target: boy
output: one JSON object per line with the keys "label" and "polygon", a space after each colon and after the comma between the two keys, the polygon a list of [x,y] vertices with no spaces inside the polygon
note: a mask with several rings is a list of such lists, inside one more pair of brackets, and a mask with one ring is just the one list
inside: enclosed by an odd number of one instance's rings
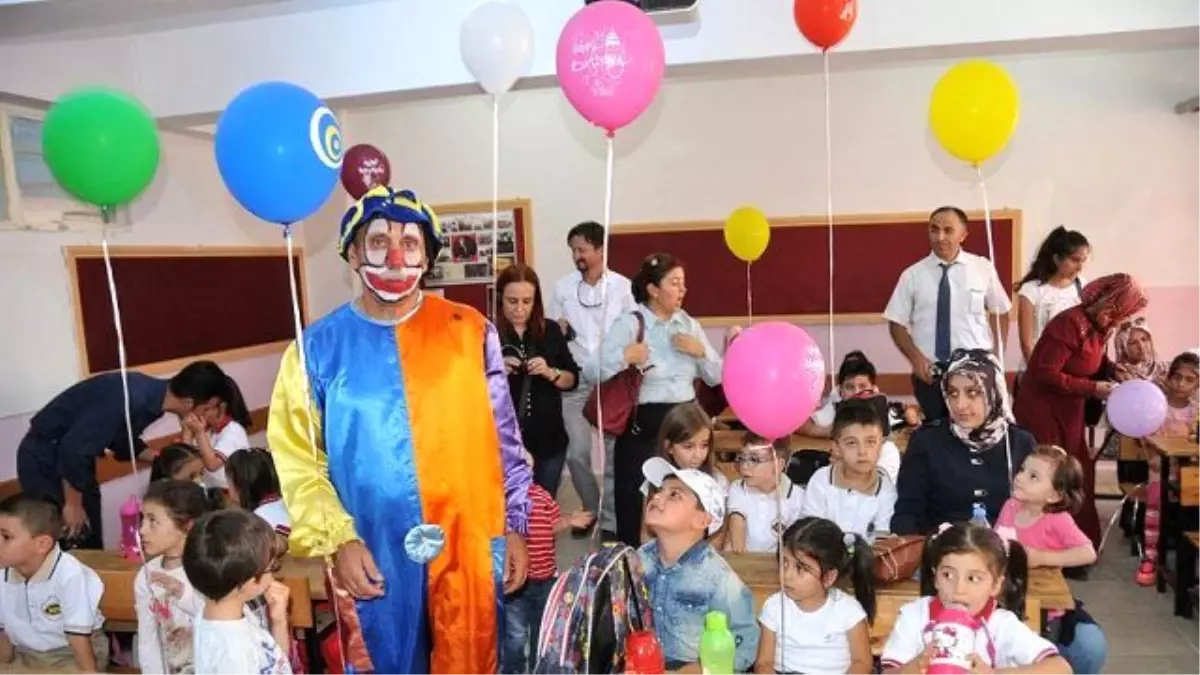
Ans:
{"label": "boy", "polygon": [[[292,674],[286,651],[290,641],[287,622],[288,588],[273,579],[272,571],[275,555],[275,535],[270,525],[254,514],[239,510],[225,510],[206,514],[197,521],[188,535],[183,555],[184,569],[195,590],[209,599],[202,614],[194,623],[194,648],[196,672],[210,674],[267,673]],[[263,629],[246,604],[262,595],[266,596],[270,633]]]}
{"label": "boy", "polygon": [[730,486],[727,503],[729,515],[728,530],[728,550],[740,553],[744,552],[767,553],[776,552],[778,536],[800,517],[804,496],[804,487],[791,481],[785,470],[790,458],[789,438],[777,439],[772,443],[752,432],[746,432],[743,438],[743,447],[736,457],[741,478]]}
{"label": "boy", "polygon": [[63,531],[63,519],[58,505],[47,498],[18,494],[0,501],[0,565],[4,566],[0,592],[0,664],[15,663],[18,668],[34,672],[73,670],[81,672],[102,672],[108,665],[108,641],[101,628],[105,620],[98,608],[105,587],[97,574],[57,546],[57,538]]}
{"label": "boy", "polygon": [[801,515],[825,518],[834,522],[844,531],[857,534],[869,540],[889,531],[897,495],[895,485],[879,466],[880,454],[884,441],[883,424],[874,408],[862,401],[848,401],[837,411],[832,430],[836,462],[815,472],[806,487]]}
{"label": "boy", "polygon": [[656,537],[639,549],[653,609],[656,632],[669,670],[694,669],[699,660],[699,641],[708,611],[725,612],[736,643],[735,669],[742,673],[754,664],[759,636],[751,593],[725,560],[709,544],[707,539],[721,528],[725,512],[724,495],[711,476],[695,469],[677,469],[664,459],[655,457],[643,463],[643,474],[654,490],[646,509],[645,522]]}

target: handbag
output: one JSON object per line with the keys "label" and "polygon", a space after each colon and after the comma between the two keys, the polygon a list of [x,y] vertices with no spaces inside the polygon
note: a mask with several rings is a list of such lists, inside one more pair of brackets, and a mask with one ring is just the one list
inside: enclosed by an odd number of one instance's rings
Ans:
{"label": "handbag", "polygon": [[920,567],[924,549],[925,537],[920,535],[908,535],[906,536],[892,536],[876,539],[873,544],[874,554],[874,575],[877,583],[886,584],[912,578]]}
{"label": "handbag", "polygon": [[[636,365],[632,364],[611,378],[597,385],[590,393],[583,409],[584,418],[594,427],[600,427],[597,423],[597,403],[601,401],[603,408],[603,433],[619,437],[628,430],[636,415],[636,410],[643,378],[643,371]],[[641,314],[635,311],[633,313],[638,323],[636,342],[643,342],[645,335],[645,321]]]}

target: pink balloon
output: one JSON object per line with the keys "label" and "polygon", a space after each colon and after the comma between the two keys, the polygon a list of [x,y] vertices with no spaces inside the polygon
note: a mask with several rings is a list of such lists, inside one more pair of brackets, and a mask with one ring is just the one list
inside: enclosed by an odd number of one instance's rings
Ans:
{"label": "pink balloon", "polygon": [[1168,405],[1165,395],[1158,385],[1146,380],[1131,380],[1120,384],[1110,394],[1106,407],[1106,413],[1110,424],[1122,435],[1133,438],[1140,438],[1154,434],[1162,425],[1168,413]]}
{"label": "pink balloon", "polygon": [[636,119],[652,102],[660,86],[665,67],[665,50],[658,28],[642,10],[620,0],[604,0],[582,7],[564,26],[557,45],[556,69],[559,85],[570,103],[586,120],[612,133]]}
{"label": "pink balloon", "polygon": [[750,431],[769,439],[785,437],[800,427],[816,408],[823,390],[825,374],[824,360],[814,341],[804,329],[792,324],[780,322],[766,322],[746,329],[731,343],[725,355],[722,374],[724,392],[731,407],[739,419]]}

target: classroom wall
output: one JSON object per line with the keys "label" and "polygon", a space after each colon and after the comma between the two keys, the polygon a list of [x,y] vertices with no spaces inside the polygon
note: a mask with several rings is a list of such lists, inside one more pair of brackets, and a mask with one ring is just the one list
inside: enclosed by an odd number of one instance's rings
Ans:
{"label": "classroom wall", "polygon": [[[1060,222],[1084,231],[1095,247],[1088,278],[1120,270],[1135,274],[1148,288],[1153,302],[1148,313],[1164,355],[1197,346],[1197,283],[1198,221],[1197,117],[1174,115],[1173,104],[1196,93],[1198,52],[1188,49],[1042,54],[999,59],[1021,87],[1021,121],[1010,148],[985,169],[990,205],[1024,210],[1023,259],[1030,259],[1044,235]],[[687,77],[668,79],[655,105],[637,123],[617,135],[613,223],[720,218],[743,203],[755,204],[771,215],[824,214],[826,195],[821,74]],[[975,210],[983,206],[971,172],[947,158],[927,131],[928,93],[949,62],[920,62],[841,71],[833,54],[832,90],[835,210],[841,213],[927,211],[946,202]],[[530,197],[533,202],[535,265],[547,283],[572,270],[564,235],[579,220],[603,218],[604,141],[601,133],[582,122],[555,88],[512,92],[501,101],[501,197]],[[396,184],[413,187],[430,203],[491,199],[491,104],[483,95],[407,103],[345,113],[350,141],[375,143],[389,155]],[[863,347],[885,373],[908,370],[880,323],[837,327],[837,352]],[[1013,338],[1009,358],[1014,365],[1020,353]],[[824,345],[825,327],[810,327]]]}

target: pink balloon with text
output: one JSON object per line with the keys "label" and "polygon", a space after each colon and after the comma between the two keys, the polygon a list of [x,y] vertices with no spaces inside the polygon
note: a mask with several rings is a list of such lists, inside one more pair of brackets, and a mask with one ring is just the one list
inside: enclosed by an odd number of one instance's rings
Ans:
{"label": "pink balloon with text", "polygon": [[722,374],[724,392],[731,408],[746,428],[767,439],[782,438],[794,432],[807,420],[818,405],[824,387],[825,369],[823,356],[810,335],[799,326],[781,322],[765,322],[744,330],[731,342],[725,355]]}

